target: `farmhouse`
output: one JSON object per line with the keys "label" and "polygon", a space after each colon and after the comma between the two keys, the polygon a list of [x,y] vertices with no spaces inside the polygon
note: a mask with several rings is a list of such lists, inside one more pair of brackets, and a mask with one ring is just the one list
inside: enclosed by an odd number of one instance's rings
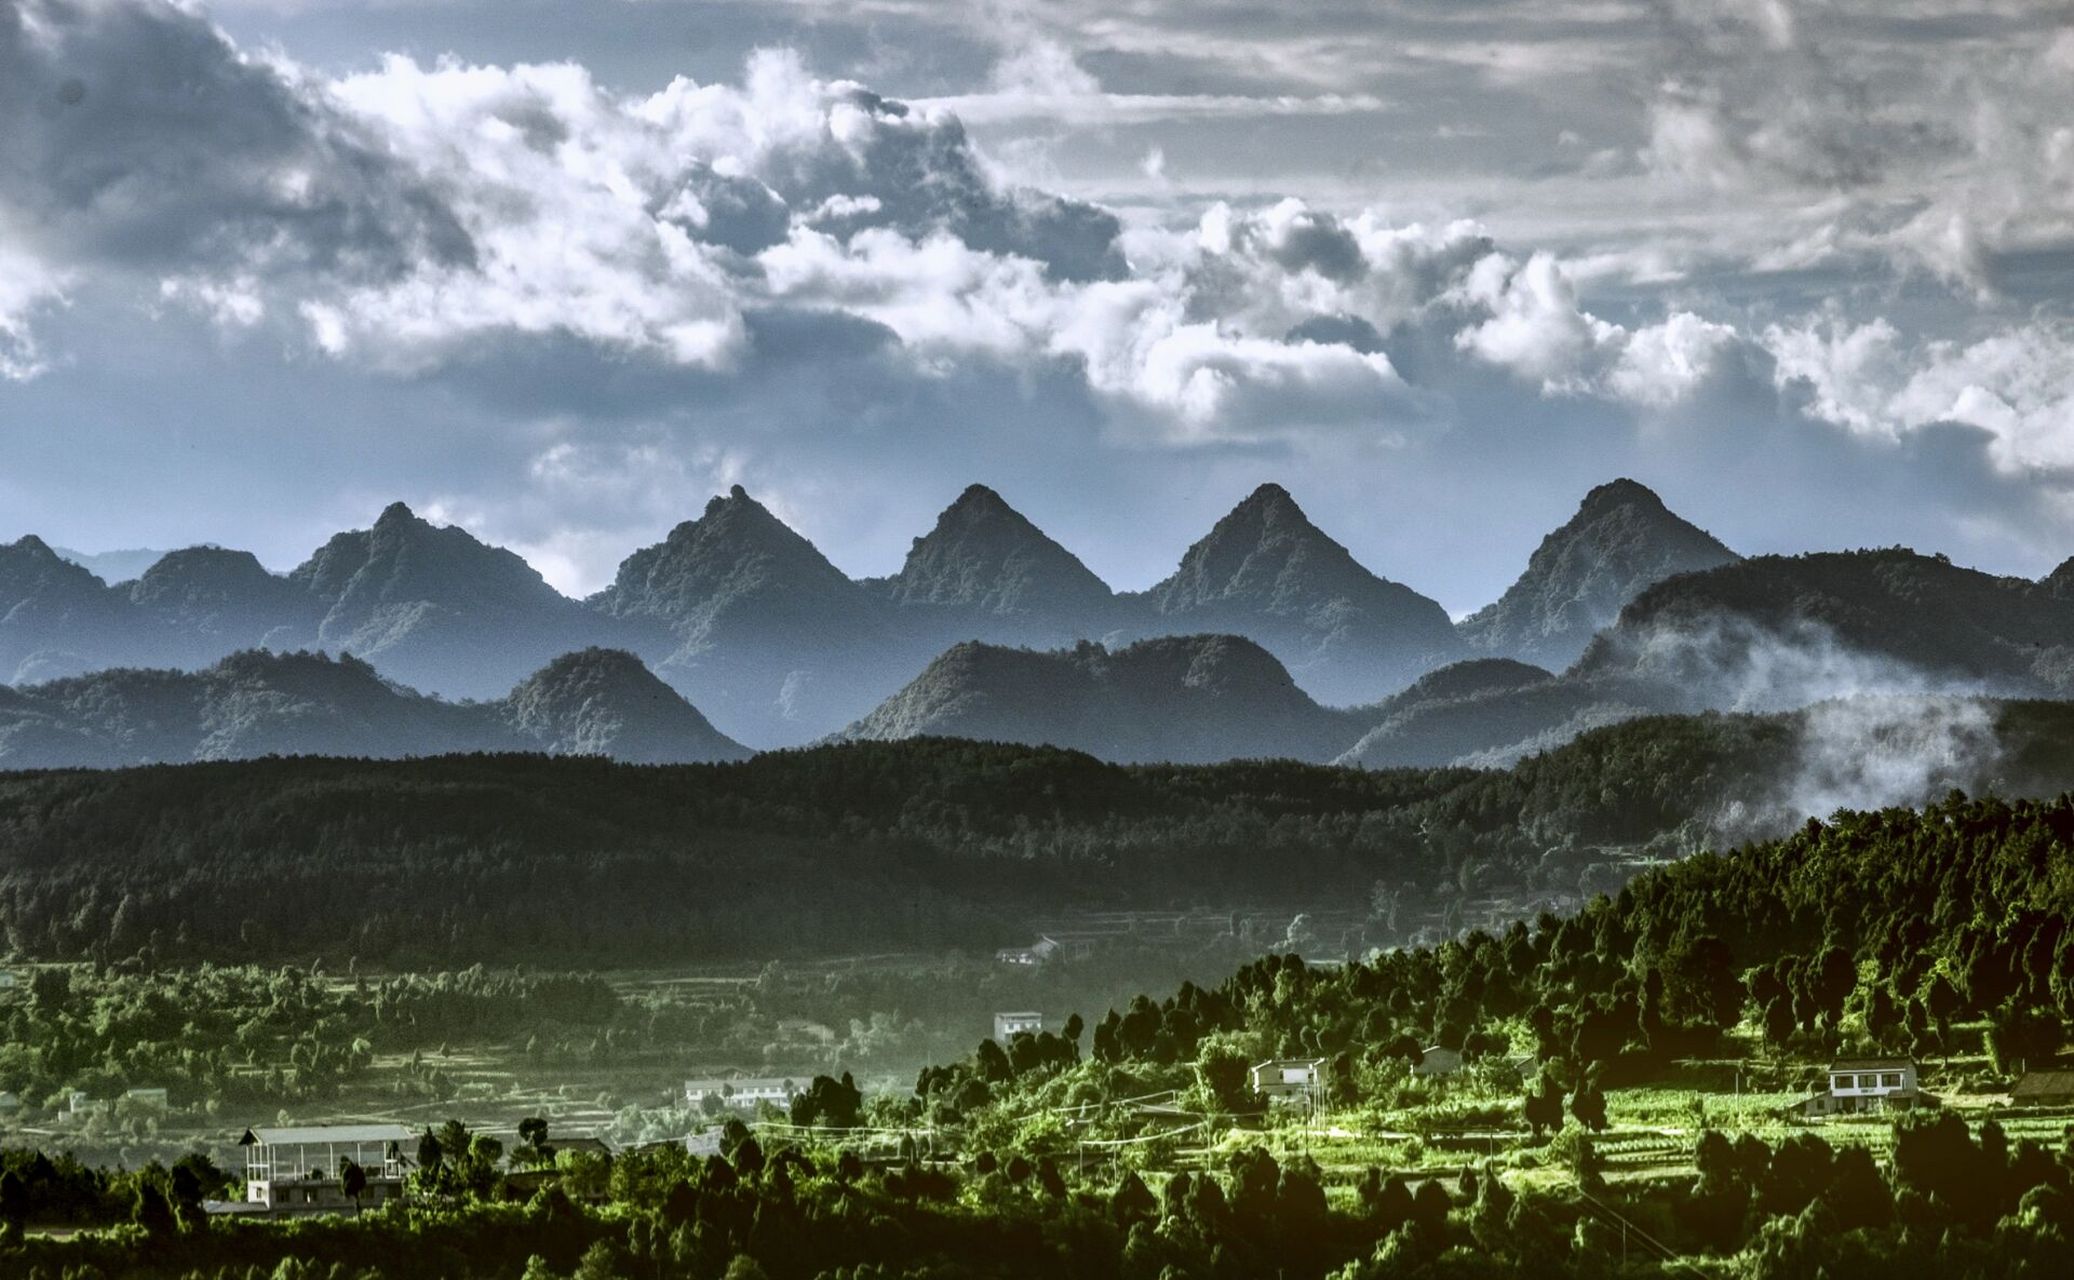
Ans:
{"label": "farmhouse", "polygon": [[1323,1087],[1324,1058],[1312,1059],[1278,1059],[1259,1063],[1250,1068],[1250,1081],[1253,1091],[1267,1098],[1271,1103],[1309,1100]]}
{"label": "farmhouse", "polygon": [[1022,1012],[997,1012],[994,1016],[994,1040],[1005,1044],[1016,1035],[1026,1033],[1035,1035],[1043,1031],[1043,1015],[1037,1011]]}
{"label": "farmhouse", "polygon": [[790,1078],[764,1077],[738,1077],[725,1079],[714,1078],[688,1080],[684,1087],[685,1106],[695,1111],[714,1109],[753,1110],[759,1103],[768,1102],[780,1107],[789,1106],[792,1099],[804,1091],[804,1085]]}
{"label": "farmhouse", "polygon": [[1826,1073],[1827,1089],[1788,1109],[1803,1117],[1875,1113],[1914,1107],[1926,1100],[1919,1087],[1917,1064],[1911,1059],[1902,1058],[1846,1059],[1833,1063]]}
{"label": "farmhouse", "polygon": [[[261,1206],[270,1214],[336,1213],[382,1203],[401,1196],[406,1165],[405,1148],[416,1137],[409,1128],[395,1123],[247,1129],[238,1143],[246,1152],[246,1206]],[[341,1174],[349,1160],[365,1174],[365,1185],[358,1197],[348,1196]]]}
{"label": "farmhouse", "polygon": [[2011,1090],[2011,1103],[2017,1106],[2058,1106],[2074,1104],[2074,1070],[2026,1071]]}

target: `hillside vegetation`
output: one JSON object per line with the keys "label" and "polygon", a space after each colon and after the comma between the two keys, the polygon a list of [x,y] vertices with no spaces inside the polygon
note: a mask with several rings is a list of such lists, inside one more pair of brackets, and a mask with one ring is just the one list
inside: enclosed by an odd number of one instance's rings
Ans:
{"label": "hillside vegetation", "polygon": [[1457,769],[1364,772],[1278,762],[1124,767],[1068,751],[943,740],[851,744],[764,755],[738,764],[643,768],[578,758],[483,756],[393,762],[287,759],[114,771],[0,775],[0,926],[15,952],[52,958],[128,954],[453,963],[506,959],[600,963],[1026,942],[1031,915],[1083,908],[1375,905],[1346,947],[1395,943],[1425,924],[1519,911],[1620,883],[1636,863],[1678,855],[1720,836],[1789,828],[1810,814],[1869,797],[1916,803],[1957,787],[2042,796],[2074,785],[2074,709],[2062,704],[1838,704],[1797,715],[1662,717],[1611,727],[1500,772]]}

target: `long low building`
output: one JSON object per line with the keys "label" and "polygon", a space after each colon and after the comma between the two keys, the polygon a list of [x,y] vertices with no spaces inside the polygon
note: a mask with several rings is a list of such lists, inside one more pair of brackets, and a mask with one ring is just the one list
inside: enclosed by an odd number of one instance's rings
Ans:
{"label": "long low building", "polygon": [[759,1103],[768,1102],[783,1108],[806,1089],[806,1083],[793,1078],[766,1077],[688,1079],[684,1087],[684,1103],[690,1110],[703,1111],[710,1098],[720,1108],[732,1110],[753,1110]]}
{"label": "long low building", "polygon": [[[373,1206],[399,1196],[417,1134],[401,1124],[376,1124],[254,1128],[246,1130],[239,1143],[246,1153],[246,1205],[263,1206],[268,1213],[335,1213]],[[347,1195],[342,1175],[349,1161],[365,1174],[365,1186],[357,1197]]]}

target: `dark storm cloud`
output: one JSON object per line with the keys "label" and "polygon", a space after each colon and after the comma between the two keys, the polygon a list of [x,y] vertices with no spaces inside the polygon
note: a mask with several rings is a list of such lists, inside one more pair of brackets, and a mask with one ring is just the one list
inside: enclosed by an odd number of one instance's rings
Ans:
{"label": "dark storm cloud", "polygon": [[422,259],[466,264],[473,253],[471,241],[436,194],[271,69],[242,57],[203,20],[171,6],[80,0],[19,0],[0,9],[0,115],[11,123],[0,131],[0,208],[17,235],[64,258],[151,271],[183,272],[223,267],[314,271],[380,278],[400,274]]}

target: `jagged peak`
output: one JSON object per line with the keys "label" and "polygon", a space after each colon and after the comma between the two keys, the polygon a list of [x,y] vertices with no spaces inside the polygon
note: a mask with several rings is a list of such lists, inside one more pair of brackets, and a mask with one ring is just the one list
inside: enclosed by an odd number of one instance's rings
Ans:
{"label": "jagged peak", "polygon": [[[938,533],[987,525],[1004,525],[1035,530],[1035,526],[990,487],[975,483],[964,489],[955,500],[939,514],[934,531]],[[927,538],[917,538],[913,541],[918,546],[926,542]]]}
{"label": "jagged peak", "polygon": [[643,677],[654,679],[646,664],[635,654],[625,649],[599,646],[591,646],[558,655],[529,677],[527,683],[576,671],[590,670],[619,675],[638,674]]}
{"label": "jagged peak", "polygon": [[1596,486],[1590,490],[1580,504],[1579,512],[1580,516],[1590,516],[1625,507],[1639,507],[1659,511],[1667,510],[1659,495],[1647,486],[1628,477],[1620,477]]}
{"label": "jagged peak", "polygon": [[427,523],[417,516],[410,506],[401,500],[390,503],[380,514],[374,527],[378,529],[422,525]]}
{"label": "jagged peak", "polygon": [[169,577],[197,566],[234,567],[240,571],[251,570],[272,576],[255,554],[246,550],[222,547],[212,544],[200,544],[169,551],[146,569],[140,578],[148,580]]}
{"label": "jagged peak", "polygon": [[967,486],[949,506],[946,512],[1013,512],[1013,509],[997,491],[982,483],[974,483]]}
{"label": "jagged peak", "polygon": [[37,557],[58,560],[62,559],[40,536],[30,533],[22,536],[12,544],[4,544],[4,549],[16,551]]}

